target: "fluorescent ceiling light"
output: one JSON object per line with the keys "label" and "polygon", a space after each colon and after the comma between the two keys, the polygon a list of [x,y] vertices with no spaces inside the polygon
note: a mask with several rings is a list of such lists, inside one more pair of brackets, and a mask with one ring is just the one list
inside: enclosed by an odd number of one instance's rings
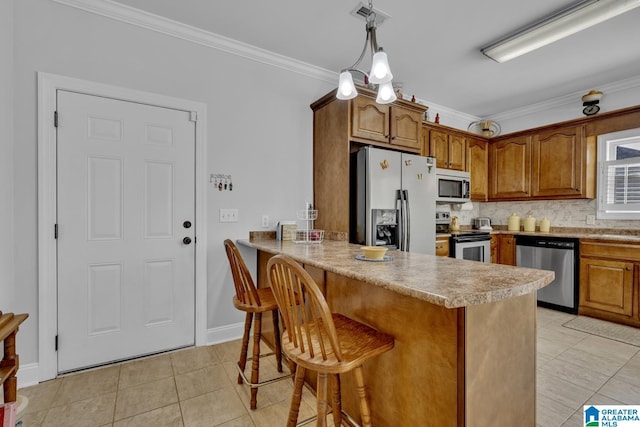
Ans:
{"label": "fluorescent ceiling light", "polygon": [[583,0],[538,21],[529,26],[482,49],[482,53],[500,63],[507,61],[585,29],[640,6],[640,0]]}

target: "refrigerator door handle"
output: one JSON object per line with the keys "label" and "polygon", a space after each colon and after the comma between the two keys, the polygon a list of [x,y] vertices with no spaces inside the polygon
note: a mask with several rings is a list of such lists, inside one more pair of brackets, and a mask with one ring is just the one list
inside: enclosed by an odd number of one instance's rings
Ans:
{"label": "refrigerator door handle", "polygon": [[404,206],[403,200],[404,198],[402,190],[396,190],[396,206],[398,213],[398,217],[397,221],[398,225],[398,250],[404,250],[405,232],[404,221]]}
{"label": "refrigerator door handle", "polygon": [[406,197],[407,195],[405,190],[397,190],[397,201],[399,213],[399,218],[398,223],[400,224],[399,239],[399,250],[404,251],[408,251],[408,238],[409,236],[407,203]]}
{"label": "refrigerator door handle", "polygon": [[406,240],[405,251],[410,251],[411,224],[409,198],[408,190],[403,190],[405,202],[404,201],[405,219],[405,236]]}

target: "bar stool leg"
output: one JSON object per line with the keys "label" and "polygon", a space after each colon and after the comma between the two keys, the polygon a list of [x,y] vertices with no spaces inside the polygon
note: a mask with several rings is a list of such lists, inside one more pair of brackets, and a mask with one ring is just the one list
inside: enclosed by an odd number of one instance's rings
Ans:
{"label": "bar stool leg", "polygon": [[[251,384],[257,384],[259,381],[259,370],[260,348],[262,317],[262,313],[255,313],[254,324],[253,351],[252,361]],[[258,388],[251,386],[251,392],[250,409],[256,409],[257,405],[257,398]]]}
{"label": "bar stool leg", "polygon": [[301,366],[297,366],[296,370],[294,386],[294,390],[292,396],[289,415],[287,423],[287,427],[296,427],[301,399],[302,395],[302,389],[304,382],[304,378],[306,369]]}
{"label": "bar stool leg", "polygon": [[275,352],[277,367],[278,372],[283,372],[282,363],[281,340],[279,328],[278,309],[272,311],[272,317],[274,330],[275,348]]}
{"label": "bar stool leg", "polygon": [[360,399],[360,410],[362,423],[362,427],[371,427],[371,417],[368,405],[366,396],[366,392],[364,383],[363,370],[362,366],[359,366],[354,369],[354,373],[356,384],[357,393]]}
{"label": "bar stool leg", "polygon": [[[249,337],[251,325],[253,317],[253,313],[247,312],[245,319],[245,326],[242,341],[241,353],[239,358],[238,365],[241,371],[245,370],[247,358]],[[237,384],[243,384],[242,376],[238,373]]]}
{"label": "bar stool leg", "polygon": [[326,427],[327,423],[326,417],[328,409],[327,396],[327,372],[318,372],[317,377],[317,420],[316,427]]}
{"label": "bar stool leg", "polygon": [[331,376],[332,400],[332,411],[334,423],[334,426],[340,426],[342,421],[341,404],[341,393],[340,378],[339,374],[334,374]]}

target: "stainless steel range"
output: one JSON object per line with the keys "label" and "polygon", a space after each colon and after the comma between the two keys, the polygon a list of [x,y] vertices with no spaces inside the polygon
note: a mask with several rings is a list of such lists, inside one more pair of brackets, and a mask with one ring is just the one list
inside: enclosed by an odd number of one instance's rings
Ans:
{"label": "stainless steel range", "polygon": [[436,212],[436,234],[450,234],[450,257],[489,263],[491,261],[490,250],[490,234],[488,231],[474,230],[463,230],[451,232],[450,227],[451,216],[449,212]]}

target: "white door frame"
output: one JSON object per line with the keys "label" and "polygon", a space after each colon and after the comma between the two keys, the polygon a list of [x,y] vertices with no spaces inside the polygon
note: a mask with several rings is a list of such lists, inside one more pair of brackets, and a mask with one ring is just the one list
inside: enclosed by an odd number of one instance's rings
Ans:
{"label": "white door frame", "polygon": [[39,72],[38,77],[38,287],[39,307],[38,311],[39,375],[38,382],[57,377],[57,354],[55,348],[55,338],[57,333],[57,246],[54,237],[54,227],[57,221],[56,210],[57,192],[56,183],[57,169],[56,162],[57,142],[54,121],[54,113],[57,109],[56,100],[56,90],[64,90],[168,108],[190,111],[197,115],[195,138],[195,222],[196,226],[195,253],[195,342],[197,346],[206,345],[207,317],[207,276],[206,185],[207,181],[206,164],[206,104],[202,103],[57,75]]}

